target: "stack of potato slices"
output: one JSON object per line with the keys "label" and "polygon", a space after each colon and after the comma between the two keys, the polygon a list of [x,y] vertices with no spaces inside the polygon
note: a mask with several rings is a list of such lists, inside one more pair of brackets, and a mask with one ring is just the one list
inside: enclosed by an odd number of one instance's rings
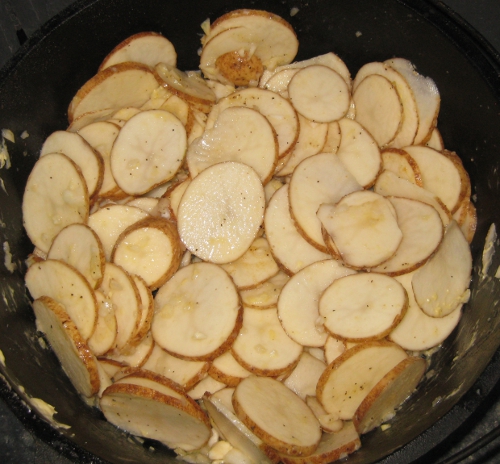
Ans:
{"label": "stack of potato slices", "polygon": [[458,155],[445,149],[437,127],[440,97],[433,79],[420,75],[406,58],[365,64],[353,78],[342,60],[332,52],[294,63],[299,41],[289,23],[272,13],[238,9],[203,25],[200,72],[177,70],[175,47],[159,33],[144,32],[125,39],[105,59],[95,75],[78,90],[68,107],[69,127],[49,135],[27,182],[23,202],[24,226],[35,248],[28,260],[26,285],[33,299],[38,329],[44,333],[78,392],[93,401],[111,423],[133,434],[160,441],[188,462],[323,464],[344,457],[361,447],[360,436],[389,420],[416,389],[428,366],[422,353],[441,344],[459,323],[463,304],[468,301],[472,259],[469,246],[475,231],[476,219],[469,178]]}

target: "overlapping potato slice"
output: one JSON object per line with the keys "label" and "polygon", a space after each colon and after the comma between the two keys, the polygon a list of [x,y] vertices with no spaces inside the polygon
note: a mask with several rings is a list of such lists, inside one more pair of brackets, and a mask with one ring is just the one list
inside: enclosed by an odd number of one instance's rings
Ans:
{"label": "overlapping potato slice", "polygon": [[89,199],[87,186],[80,170],[74,162],[63,154],[55,153],[43,156],[35,164],[28,178],[24,192],[22,206],[23,224],[29,238],[36,247],[47,253],[54,238],[65,226],[75,223],[87,223],[89,208]]}
{"label": "overlapping potato slice", "polygon": [[327,366],[317,385],[317,398],[328,413],[334,413],[344,420],[351,420],[359,406],[375,385],[392,369],[408,356],[404,350],[394,343],[383,341],[374,341],[359,344],[343,353],[340,357]]}
{"label": "overlapping potato slice", "polygon": [[443,317],[451,313],[461,304],[467,302],[470,295],[469,287],[472,268],[472,257],[468,242],[457,224],[453,219],[447,227],[442,242],[434,255],[421,267],[413,274],[412,285],[417,303],[427,315],[434,317]]}
{"label": "overlapping potato slice", "polygon": [[143,278],[133,273],[132,278],[137,287],[140,298],[140,319],[137,331],[130,341],[130,345],[135,346],[143,340],[149,333],[154,312],[154,298],[151,290]]}
{"label": "overlapping potato slice", "polygon": [[215,379],[225,383],[228,387],[234,387],[244,378],[248,377],[251,373],[238,363],[230,351],[228,351],[213,360],[208,371],[209,375]]}
{"label": "overlapping potato slice", "polygon": [[121,42],[108,54],[99,67],[99,71],[122,62],[139,62],[150,66],[154,66],[160,62],[164,62],[172,66],[176,66],[177,56],[174,46],[169,40],[159,33],[149,31],[135,34],[127,38]]}
{"label": "overlapping potato slice", "polygon": [[340,420],[335,414],[328,414],[324,409],[314,394],[314,396],[306,396],[306,403],[311,409],[320,423],[321,427],[324,432],[331,433],[339,432],[344,426],[344,421]]}
{"label": "overlapping potato slice", "polygon": [[308,265],[331,257],[330,255],[317,249],[308,242],[298,231],[290,214],[289,199],[289,187],[286,183],[273,195],[266,210],[264,224],[267,238],[272,252],[275,259],[281,267],[287,274],[292,275]]}
{"label": "overlapping potato slice", "polygon": [[151,329],[155,341],[163,348],[176,356],[190,360],[208,360],[213,359],[229,349],[240,330],[242,319],[242,310],[238,294],[235,286],[228,274],[215,264],[207,263],[194,263],[180,269],[174,276],[159,289],[155,297],[155,306],[156,310]]}
{"label": "overlapping potato slice", "polygon": [[259,112],[253,109],[244,107],[228,107],[219,114],[212,129],[206,130],[202,137],[190,144],[186,157],[187,163],[191,177],[195,177],[206,168],[214,164],[225,161],[234,161],[246,164],[253,168],[257,173],[263,184],[267,183],[273,175],[278,159],[278,145],[276,135],[273,128],[267,119]]}
{"label": "overlapping potato slice", "polygon": [[37,329],[44,333],[61,364],[64,371],[78,392],[86,397],[90,398],[99,391],[100,383],[97,368],[97,361],[71,318],[66,311],[64,306],[48,296],[41,296],[33,301],[33,308],[37,321]]}
{"label": "overlapping potato slice", "polygon": [[331,259],[314,263],[302,269],[289,279],[283,288],[278,300],[278,315],[283,327],[290,338],[304,346],[315,347],[323,347],[329,334],[323,326],[323,321],[319,315],[318,303],[321,295],[330,284],[336,279],[356,272]]}
{"label": "overlapping potato slice", "polygon": [[178,233],[174,223],[164,218],[150,217],[133,224],[122,232],[115,243],[111,257],[112,262],[119,265],[128,272],[140,276],[151,290],[155,290],[165,283],[176,271],[180,263],[182,250]]}
{"label": "overlapping potato slice", "polygon": [[303,349],[301,345],[292,340],[284,331],[279,321],[276,308],[260,309],[245,307],[243,313],[243,323],[239,334],[232,346],[232,353],[235,358],[244,368],[253,373],[268,376],[277,376],[286,372],[293,368],[298,361]]}
{"label": "overlapping potato slice", "polygon": [[329,335],[325,343],[324,348],[324,356],[327,364],[329,364],[341,355],[347,348],[346,346],[348,343]]}
{"label": "overlapping potato slice", "polygon": [[420,170],[416,162],[405,150],[394,148],[386,148],[381,153],[383,170],[391,171],[399,177],[417,185],[422,187],[422,182]]}
{"label": "overlapping potato slice", "polygon": [[235,261],[247,250],[256,237],[264,217],[265,202],[263,186],[256,172],[246,164],[229,161],[214,165],[206,169],[193,179],[182,196],[177,215],[179,235],[186,247],[195,255],[207,261],[221,264]]}
{"label": "overlapping potato slice", "polygon": [[139,108],[150,98],[151,94],[161,83],[161,79],[148,65],[132,62],[124,62],[100,71],[83,85],[72,99],[68,108],[68,119],[70,123],[83,114],[108,109],[117,109],[130,106]]}
{"label": "overlapping potato slice", "polygon": [[133,342],[131,341],[124,352],[119,352],[115,350],[107,352],[105,358],[99,358],[102,360],[113,361],[119,364],[122,368],[119,373],[117,371],[113,376],[113,380],[122,375],[125,369],[133,369],[142,367],[152,354],[154,346],[154,342],[149,331],[148,334],[144,337],[135,345],[131,346]]}
{"label": "overlapping potato slice", "polygon": [[113,306],[111,300],[104,295],[99,289],[95,291],[98,309],[95,329],[87,342],[90,349],[95,356],[102,356],[115,347],[115,345],[117,334],[117,322]]}
{"label": "overlapping potato slice", "polygon": [[306,400],[306,397],[315,395],[317,381],[322,374],[326,366],[326,364],[307,352],[303,352],[300,357],[299,361],[293,370],[282,383],[304,400]]}
{"label": "overlapping potato slice", "polygon": [[289,279],[289,277],[285,272],[280,269],[277,274],[276,274],[260,284],[252,288],[244,290],[240,290],[240,296],[244,305],[250,307],[266,309],[271,307],[276,306],[280,294],[283,287]]}
{"label": "overlapping potato slice", "polygon": [[205,394],[210,394],[215,393],[220,390],[227,387],[224,383],[220,382],[209,376],[206,376],[196,384],[193,388],[188,391],[188,395],[195,400],[201,400]]}
{"label": "overlapping potato slice", "polygon": [[33,264],[28,270],[25,276],[25,283],[33,299],[48,296],[64,306],[65,310],[71,318],[84,340],[88,340],[94,331],[98,313],[97,302],[93,289],[83,275],[72,266],[60,260],[47,259]]}

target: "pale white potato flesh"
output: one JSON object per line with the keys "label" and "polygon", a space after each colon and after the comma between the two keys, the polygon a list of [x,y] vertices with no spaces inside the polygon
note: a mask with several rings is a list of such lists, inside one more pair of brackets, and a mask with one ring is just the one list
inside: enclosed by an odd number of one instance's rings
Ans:
{"label": "pale white potato flesh", "polygon": [[416,162],[405,150],[394,148],[386,148],[381,152],[382,162],[382,169],[391,171],[399,177],[419,186],[422,187],[422,180],[420,170]]}
{"label": "pale white potato flesh", "polygon": [[442,242],[434,255],[421,267],[413,274],[412,285],[417,303],[427,315],[434,317],[444,317],[456,309],[459,305],[468,301],[470,294],[469,288],[472,269],[472,257],[469,245],[458,224],[453,219],[447,227]]}
{"label": "pale white potato flesh", "polygon": [[51,133],[45,140],[40,152],[40,157],[50,153],[61,153],[73,160],[80,169],[85,180],[90,197],[94,196],[100,189],[103,181],[104,169],[104,161],[100,153],[95,150],[78,133],[70,132],[61,130]]}
{"label": "pale white potato flesh", "polygon": [[343,428],[344,422],[338,418],[335,414],[328,414],[324,409],[314,394],[314,396],[307,396],[305,400],[307,404],[311,409],[320,423],[321,427],[324,432],[330,433],[334,433],[338,432]]}
{"label": "pale white potato flesh", "polygon": [[356,111],[355,118],[361,125],[367,129],[377,142],[380,147],[384,147],[390,145],[395,139],[401,129],[403,117],[403,106],[399,95],[395,87],[386,77],[376,74],[369,74],[358,84],[354,91],[352,96]]}
{"label": "pale white potato flesh", "polygon": [[420,357],[414,356],[406,358],[402,361],[383,377],[372,389],[359,406],[353,418],[353,422],[359,434],[363,434],[369,432],[394,416],[398,407],[413,393],[423,376],[427,368],[426,361]]}
{"label": "pale white potato flesh", "polygon": [[238,363],[230,351],[228,351],[223,354],[212,361],[208,372],[211,377],[225,383],[228,387],[234,387],[244,378],[248,377],[251,373]]}
{"label": "pale white potato flesh", "polygon": [[151,328],[153,337],[157,344],[172,354],[185,359],[194,360],[210,360],[228,350],[241,328],[242,309],[236,287],[228,274],[217,265],[210,263],[194,263],[180,269],[176,274],[159,289],[155,297],[155,314]]}
{"label": "pale white potato flesh", "polygon": [[211,394],[216,392],[226,387],[227,385],[214,379],[212,376],[207,376],[201,380],[192,388],[188,391],[188,395],[195,400],[201,400],[205,394]]}
{"label": "pale white potato flesh", "polygon": [[151,290],[155,290],[165,283],[176,271],[180,264],[182,250],[177,229],[174,223],[164,218],[149,217],[132,225],[121,233],[114,246],[111,258],[112,262],[120,266],[128,272],[140,276]]}
{"label": "pale white potato flesh", "polygon": [[334,280],[330,286],[324,291],[318,303],[319,313],[324,319],[324,325],[334,337],[356,342],[380,339],[388,335],[401,320],[406,312],[408,304],[408,297],[405,289],[397,280],[385,275],[371,272],[353,274]]}
{"label": "pale white potato flesh", "polygon": [[271,278],[279,272],[279,268],[272,256],[269,244],[266,238],[262,237],[258,237],[241,257],[230,263],[220,265],[231,277],[239,290],[254,288],[258,285]]}
{"label": "pale white potato flesh", "polygon": [[178,208],[184,193],[192,179],[188,178],[183,181],[178,183],[167,190],[162,197],[168,200],[168,208],[172,218],[176,220],[178,213]]}
{"label": "pale white potato flesh", "polygon": [[[233,406],[239,419],[256,434],[262,441],[275,449],[288,455],[299,456],[312,454],[316,449],[321,438],[321,429],[319,423],[311,410],[304,401],[280,382],[272,378],[251,376],[241,381],[236,388],[232,398]],[[297,426],[300,422],[300,433],[297,433]]]}
{"label": "pale white potato flesh", "polygon": [[133,273],[132,278],[138,289],[140,298],[140,318],[138,330],[134,336],[130,341],[130,345],[135,346],[143,340],[149,333],[154,311],[154,299],[152,291],[147,285],[143,278]]}
{"label": "pale white potato flesh", "polygon": [[159,198],[146,197],[140,196],[142,197],[133,197],[124,204],[130,206],[137,207],[150,214],[150,215],[157,216],[159,209]]}
{"label": "pale white potato flesh", "polygon": [[278,315],[283,327],[290,338],[304,346],[315,347],[323,347],[329,335],[323,324],[323,320],[320,316],[318,305],[320,297],[327,287],[336,279],[357,272],[343,266],[337,260],[327,259],[312,264],[302,269],[290,278],[281,291],[278,301]]}
{"label": "pale white potato flesh", "polygon": [[77,165],[70,159],[62,154],[57,153],[46,155],[37,160],[28,178],[24,192],[22,203],[23,224],[27,234],[33,244],[42,251],[47,253],[54,238],[65,226],[75,223],[86,223],[89,215],[89,197],[86,183]]}
{"label": "pale white potato flesh", "polygon": [[[105,358],[101,357],[100,360],[105,360],[117,362],[125,368],[131,368],[133,369],[141,367],[145,363],[152,353],[154,346],[154,342],[149,331],[148,334],[137,343],[134,336],[127,347],[126,352],[119,352],[116,350],[108,351],[105,356]],[[113,380],[116,380],[118,374],[114,374]]]}
{"label": "pale white potato flesh", "polygon": [[271,307],[276,306],[281,290],[289,279],[289,276],[284,271],[279,270],[277,274],[271,277],[257,286],[246,290],[240,290],[240,296],[244,305],[250,307],[266,309]]}
{"label": "pale white potato flesh", "polygon": [[276,308],[264,309],[259,309],[244,307],[243,316],[243,323],[238,336],[231,347],[232,353],[236,360],[246,369],[255,374],[270,376],[277,376],[293,368],[298,361],[303,350],[302,346],[291,339],[283,329],[279,321]]}
{"label": "pale white potato flesh", "polygon": [[327,412],[337,414],[342,420],[351,420],[359,406],[372,389],[387,373],[408,356],[404,350],[394,343],[383,341],[376,341],[359,344],[343,353],[340,357],[327,366],[317,385],[317,398]]}
{"label": "pale white potato flesh", "polygon": [[103,276],[105,259],[104,250],[100,240],[97,235],[89,226],[79,223],[68,225],[61,230],[54,239],[47,254],[47,259],[58,259],[66,262],[78,270],[88,281],[92,288],[97,288],[102,280]]}
{"label": "pale white potato flesh", "polygon": [[117,322],[113,306],[109,298],[106,297],[100,290],[96,290],[95,292],[98,308],[96,326],[91,336],[88,340],[87,343],[90,349],[95,356],[102,356],[112,349],[115,345],[117,333]]}
{"label": "pale white potato flesh", "polygon": [[64,371],[78,392],[89,399],[99,391],[100,383],[97,368],[97,361],[71,318],[66,311],[64,306],[48,296],[41,296],[34,301],[32,306],[36,317],[37,330],[44,333],[51,347],[59,360]]}
{"label": "pale white potato flesh", "polygon": [[319,360],[307,352],[303,352],[300,357],[299,361],[289,376],[283,382],[285,386],[286,386],[304,400],[305,400],[307,396],[314,396],[316,391],[316,383],[326,367],[325,363]]}
{"label": "pale white potato flesh", "polygon": [[264,218],[265,200],[263,186],[256,172],[248,166],[242,163],[229,161],[214,165],[206,169],[191,181],[183,195],[179,205],[177,218],[179,235],[186,247],[195,255],[207,261],[221,264],[235,261],[248,249],[256,237]]}
{"label": "pale white potato flesh", "polygon": [[444,146],[444,142],[440,133],[436,126],[432,131],[430,136],[425,145],[438,151],[442,151],[445,147]]}
{"label": "pale white potato flesh", "polygon": [[325,230],[332,239],[342,259],[347,265],[355,268],[364,269],[376,266],[392,257],[398,248],[403,238],[403,234],[398,224],[396,211],[390,201],[386,198],[369,190],[360,190],[346,195],[336,204],[322,204],[317,211],[317,216]]}
{"label": "pale white potato flesh", "polygon": [[111,173],[122,190],[131,195],[138,195],[143,194],[172,179],[180,167],[184,158],[187,145],[186,133],[184,127],[179,119],[169,112],[161,110],[151,110],[140,112],[126,123],[120,131],[113,145],[110,156]]}
{"label": "pale white potato flesh", "polygon": [[266,184],[272,177],[278,160],[278,144],[276,135],[273,128],[265,116],[253,109],[244,107],[228,107],[219,114],[212,129],[206,130],[202,136],[191,143],[187,152],[186,159],[191,178],[195,178],[201,171],[214,164],[225,161],[234,161],[246,164],[256,171],[262,183]]}
{"label": "pale white potato flesh", "polygon": [[359,184],[336,155],[328,153],[321,153],[303,160],[293,172],[289,185],[289,198],[291,215],[299,231],[310,243],[321,251],[327,252],[321,230],[321,222],[316,214],[320,206],[324,203],[337,203],[344,195],[362,189]]}
{"label": "pale white potato flesh", "polygon": [[288,154],[295,146],[299,133],[299,122],[297,114],[291,103],[286,99],[271,91],[258,88],[245,88],[238,90],[226,97],[220,100],[212,109],[208,117],[206,124],[207,129],[212,128],[218,118],[220,113],[226,108],[234,106],[244,106],[256,109],[265,116],[273,127],[277,135],[279,151],[278,155],[280,159]]}
{"label": "pale white potato flesh", "polygon": [[94,331],[98,313],[97,302],[93,289],[83,275],[72,266],[60,260],[47,259],[33,264],[28,270],[25,276],[25,283],[33,299],[43,296],[48,296],[64,306],[66,311],[75,324],[83,339],[87,341]]}
{"label": "pale white potato flesh", "polygon": [[329,364],[341,355],[347,348],[347,343],[330,335],[329,335],[325,343],[324,347],[324,351],[325,361]]}
{"label": "pale white potato flesh", "polygon": [[277,68],[274,72],[268,71],[264,71],[259,82],[259,87],[269,90],[279,94],[285,98],[289,98],[288,89],[288,85],[293,76],[298,72],[300,68],[289,68],[285,69],[280,69],[278,72]]}
{"label": "pale white potato flesh", "polygon": [[68,110],[68,118],[70,123],[75,119],[86,113],[107,109],[117,109],[129,106],[140,107],[150,98],[151,94],[160,84],[161,80],[158,76],[149,66],[132,62],[126,62],[117,64],[99,72],[85,83],[78,91],[71,101]]}
{"label": "pale white potato flesh", "polygon": [[407,292],[409,301],[407,312],[401,321],[392,331],[388,336],[390,340],[398,344],[404,349],[410,351],[425,351],[440,345],[454,330],[461,318],[463,304],[459,304],[456,309],[446,316],[437,318],[429,316],[420,309],[415,299],[411,282],[413,277],[414,272],[394,277],[404,286]]}
{"label": "pale white potato flesh", "polygon": [[172,66],[176,66],[177,55],[173,44],[165,37],[158,33],[149,31],[135,34],[127,38],[118,44],[106,57],[100,65],[99,71],[119,63],[129,61],[142,63],[150,66],[154,66],[160,62],[164,62]]}
{"label": "pale white potato flesh", "polygon": [[292,78],[288,86],[288,93],[290,100],[297,111],[305,117],[315,122],[320,122],[327,123],[341,119],[347,114],[350,104],[351,98],[349,88],[344,79],[335,71],[327,66],[319,65],[311,65],[300,69]]}
{"label": "pale white potato flesh", "polygon": [[105,108],[103,109],[94,111],[90,111],[79,116],[72,121],[68,126],[66,130],[72,132],[77,132],[86,126],[96,122],[107,121],[115,113],[116,109],[114,108]]}
{"label": "pale white potato flesh", "polygon": [[340,126],[338,121],[333,121],[335,122],[328,123],[328,130],[326,138],[325,143],[322,149],[323,152],[336,154],[340,146],[342,134],[341,133]]}
{"label": "pale white potato flesh", "polygon": [[329,254],[319,250],[308,242],[298,231],[290,214],[289,201],[289,187],[287,183],[278,190],[273,195],[266,210],[264,222],[266,237],[269,243],[274,257],[280,266],[287,274],[292,275],[308,265],[318,261],[330,258]]}
{"label": "pale white potato flesh", "polygon": [[438,247],[442,239],[444,232],[444,227],[438,212],[435,208],[421,201],[400,197],[387,197],[393,206],[396,212],[398,225],[402,233],[402,239],[398,247],[393,256],[381,264],[371,269],[371,271],[378,272],[390,275],[397,275],[409,272],[423,265],[426,261],[435,251]]}

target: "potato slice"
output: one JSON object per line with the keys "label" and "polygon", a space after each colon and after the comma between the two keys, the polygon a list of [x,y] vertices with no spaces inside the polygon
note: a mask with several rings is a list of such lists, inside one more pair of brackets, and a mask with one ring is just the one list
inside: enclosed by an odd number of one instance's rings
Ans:
{"label": "potato slice", "polygon": [[153,337],[160,346],[175,356],[194,361],[209,360],[213,359],[229,349],[240,330],[242,319],[242,309],[236,288],[229,275],[214,263],[195,263],[179,269],[175,275],[159,289],[155,297],[155,306],[156,310],[151,329]]}
{"label": "potato slice", "polygon": [[147,65],[131,62],[117,64],[101,71],[94,76],[81,87],[72,99],[68,108],[68,119],[70,123],[75,119],[86,113],[107,109],[116,109],[130,106],[139,108],[149,99],[152,93],[161,83],[159,76]]}
{"label": "potato slice", "polygon": [[354,120],[346,118],[342,118],[338,122],[341,135],[340,142],[335,152],[345,166],[355,178],[357,182],[365,188],[370,188],[374,183],[381,170],[382,161],[380,151],[375,140],[359,123]]}
{"label": "potato slice", "polygon": [[288,455],[297,456],[310,455],[315,451],[321,438],[321,429],[318,421],[306,403],[280,382],[271,378],[251,376],[242,381],[235,389],[232,399],[233,406],[238,417],[248,427],[264,442],[278,451]]}
{"label": "potato slice", "polygon": [[320,251],[327,252],[321,230],[321,222],[315,214],[322,203],[337,203],[344,195],[362,189],[355,179],[349,172],[337,156],[329,153],[320,153],[304,160],[297,167],[292,175],[289,186],[289,198],[291,215],[300,233],[315,247]]}
{"label": "potato slice", "polygon": [[319,250],[311,245],[298,231],[290,214],[289,199],[289,187],[286,183],[273,195],[266,210],[264,223],[265,227],[266,237],[268,240],[274,257],[278,264],[288,275],[292,275],[308,265],[318,261],[330,258],[328,254]]}
{"label": "potato slice", "polygon": [[99,67],[99,71],[122,62],[139,62],[153,67],[160,62],[164,62],[175,67],[177,60],[177,55],[174,46],[169,40],[159,33],[147,31],[138,33],[131,36],[121,42],[108,54]]}
{"label": "potato slice", "polygon": [[317,398],[327,412],[337,414],[342,420],[351,420],[359,406],[375,385],[392,369],[408,356],[404,350],[394,343],[383,341],[373,341],[359,344],[345,352],[328,366],[318,382],[317,389]]}
{"label": "potato slice", "polygon": [[47,259],[58,259],[66,262],[78,270],[88,281],[92,288],[97,288],[102,281],[105,261],[104,249],[97,235],[91,228],[84,224],[77,223],[67,226],[59,232],[53,241],[47,255]]}
{"label": "potato slice", "polygon": [[91,352],[88,346],[62,304],[47,296],[42,296],[33,301],[33,308],[36,318],[37,329],[45,334],[50,345],[59,360],[64,371],[77,391],[85,397],[90,398],[98,392],[100,387],[99,374],[97,368],[97,361]]}
{"label": "potato slice", "polygon": [[159,199],[150,197],[140,196],[142,197],[133,197],[126,201],[125,205],[136,207],[144,211],[153,216],[158,216],[160,208],[159,205]]}
{"label": "potato slice", "polygon": [[338,418],[335,414],[328,414],[317,399],[316,396],[307,396],[305,399],[306,403],[311,409],[320,423],[323,431],[328,433],[332,433],[339,432],[343,428],[344,422]]}
{"label": "potato slice", "polygon": [[404,150],[395,148],[386,148],[381,152],[382,160],[382,166],[383,170],[389,170],[399,177],[408,181],[421,187],[423,186],[420,170],[415,160]]}
{"label": "potato slice", "polygon": [[253,288],[274,276],[279,272],[279,268],[272,256],[268,241],[263,237],[258,237],[252,244],[246,252],[242,256],[232,263],[222,264],[221,266],[231,277],[239,290],[243,290]]}
{"label": "potato slice", "polygon": [[432,148],[438,151],[443,151],[444,149],[444,143],[441,135],[436,126],[432,131],[429,139],[425,142],[425,146]]}
{"label": "potato slice", "polygon": [[223,382],[230,387],[234,387],[244,378],[248,377],[251,373],[238,363],[230,351],[228,351],[223,354],[212,361],[208,372],[210,376],[219,381]]}
{"label": "potato slice", "polygon": [[403,234],[397,222],[397,215],[393,206],[387,198],[368,190],[362,190],[345,195],[336,205],[328,204],[321,205],[317,212],[317,216],[326,232],[333,240],[335,247],[344,263],[351,267],[359,269],[366,269],[380,264],[392,257],[398,248],[403,238]]}
{"label": "potato slice", "polygon": [[408,297],[404,288],[399,282],[388,276],[372,272],[353,274],[334,280],[330,286],[326,289],[319,300],[319,313],[324,319],[324,325],[334,337],[355,342],[381,339],[388,335],[404,316],[408,305]]}
{"label": "potato slice", "polygon": [[90,349],[95,356],[101,356],[105,354],[115,346],[117,331],[117,322],[113,306],[109,298],[106,297],[100,290],[96,290],[95,292],[98,308],[97,319],[95,329],[87,342]]}
{"label": "potato slice", "polygon": [[163,218],[148,217],[143,220],[133,224],[122,232],[115,243],[111,257],[111,261],[125,269],[128,273],[140,276],[151,290],[156,290],[168,280],[176,271],[179,267],[182,253],[181,245],[176,226],[173,222]]}
{"label": "potato slice", "polygon": [[327,364],[331,363],[341,355],[347,348],[347,343],[330,335],[329,335],[325,343],[324,348],[324,354]]}
{"label": "potato slice", "polygon": [[279,152],[277,157],[282,158],[292,151],[297,141],[299,133],[299,122],[297,114],[291,103],[286,99],[271,91],[257,88],[247,88],[241,89],[222,99],[213,107],[210,113],[205,127],[209,129],[213,127],[221,112],[229,107],[238,106],[243,106],[256,109],[265,116],[273,127],[277,135]]}
{"label": "potato slice", "polygon": [[122,128],[113,145],[110,156],[111,171],[118,185],[122,190],[131,195],[141,195],[172,179],[182,164],[187,146],[186,133],[181,121],[169,112],[161,110],[143,111],[130,119]]}
{"label": "potato slice", "polygon": [[94,331],[98,313],[97,302],[93,289],[83,275],[73,267],[66,263],[59,260],[48,259],[34,264],[28,270],[25,276],[25,283],[33,299],[43,296],[48,296],[64,306],[65,310],[71,318],[84,340],[88,340]]}
{"label": "potato slice", "polygon": [[462,304],[459,304],[456,309],[446,316],[437,318],[429,316],[422,311],[416,302],[411,282],[414,274],[414,272],[395,277],[404,287],[407,292],[409,300],[408,309],[405,315],[399,324],[393,329],[388,338],[399,345],[404,349],[410,351],[425,351],[440,345],[451,333],[457,325],[461,317],[462,311],[461,312]]}
{"label": "potato slice", "polygon": [[221,264],[235,261],[248,249],[256,237],[264,217],[265,200],[263,186],[255,171],[246,165],[241,163],[229,161],[214,165],[206,169],[195,178],[191,182],[184,193],[178,209],[178,227],[180,238],[192,253],[204,260]]}
{"label": "potato slice", "polygon": [[178,210],[182,197],[185,191],[189,185],[192,179],[188,178],[183,181],[177,183],[173,185],[166,191],[162,197],[168,202],[168,209],[170,217],[174,220],[177,220]]}
{"label": "potato slice", "polygon": [[399,197],[387,197],[393,206],[396,212],[398,225],[402,232],[403,236],[399,246],[393,256],[381,264],[371,269],[371,271],[378,272],[394,276],[409,272],[423,265],[439,246],[444,233],[444,228],[439,214],[434,207],[420,201]]}
{"label": "potato slice", "polygon": [[110,261],[113,248],[117,239],[123,231],[133,224],[148,217],[148,213],[137,207],[117,204],[110,204],[103,207],[90,215],[88,220],[88,224],[97,234],[103,246],[106,260]]}
{"label": "potato slice", "polygon": [[201,400],[205,394],[211,394],[221,390],[227,386],[224,383],[220,382],[209,376],[207,376],[201,380],[192,388],[187,392],[190,397],[196,400]]}
{"label": "potato slice", "polygon": [[426,362],[423,358],[414,356],[406,358],[385,375],[371,390],[359,406],[353,418],[353,422],[359,434],[363,434],[368,432],[394,416],[398,407],[413,393],[424,374],[427,366]]}
{"label": "potato slice", "polygon": [[292,78],[288,86],[288,95],[295,109],[301,114],[312,121],[327,123],[338,120],[344,117],[349,109],[350,101],[350,93],[349,88],[344,79],[335,71],[327,66],[319,65],[311,65],[300,69]]}
{"label": "potato slice", "polygon": [[139,327],[134,337],[130,341],[130,345],[135,346],[143,340],[147,335],[149,333],[154,313],[154,299],[152,291],[147,285],[143,278],[134,274],[132,278],[138,289],[140,298],[140,316]]}
{"label": "potato slice", "polygon": [[470,295],[469,287],[472,268],[472,258],[469,245],[457,223],[453,219],[447,227],[442,242],[434,255],[421,267],[413,274],[412,285],[417,303],[427,315],[434,317],[443,317],[455,310],[461,304],[467,302]]}
{"label": "potato slice", "polygon": [[265,309],[276,306],[278,299],[283,287],[289,279],[289,277],[284,271],[280,270],[277,274],[253,288],[246,290],[240,290],[240,296],[244,305],[249,307]]}
{"label": "potato slice", "polygon": [[285,386],[286,386],[304,400],[305,400],[307,396],[315,395],[317,381],[326,367],[325,363],[319,360],[307,352],[303,352],[297,364],[289,376],[283,382]]}
{"label": "potato slice", "polygon": [[[126,352],[118,352],[114,350],[106,353],[106,358],[99,358],[101,359],[105,359],[119,363],[123,368],[120,372],[126,369],[135,369],[143,366],[152,354],[154,346],[154,342],[149,331],[140,341],[133,346],[131,341],[127,348]],[[115,373],[113,376],[114,380],[122,374]]]}
{"label": "potato slice", "polygon": [[43,252],[47,253],[54,238],[65,226],[75,223],[87,223],[89,211],[89,198],[86,183],[77,165],[70,159],[62,154],[56,153],[46,155],[37,160],[27,180],[22,202],[23,224],[27,234],[33,244]]}
{"label": "potato slice", "polygon": [[278,315],[285,332],[294,340],[303,346],[316,347],[323,347],[327,339],[328,334],[323,325],[323,321],[319,314],[318,303],[322,292],[336,279],[356,272],[345,267],[340,263],[332,259],[328,259],[311,264],[293,275],[282,290],[278,300]]}
{"label": "potato slice", "polygon": [[106,121],[110,119],[117,109],[113,108],[105,108],[103,109],[94,111],[90,111],[79,116],[72,121],[68,126],[66,130],[70,132],[77,132],[88,125],[98,122]]}
{"label": "potato slice", "polygon": [[264,309],[257,309],[245,307],[243,314],[243,324],[239,334],[232,346],[232,353],[236,360],[246,369],[255,374],[275,377],[292,369],[299,360],[303,347],[291,339],[284,331],[279,321],[276,308]]}
{"label": "potato slice", "polygon": [[260,113],[254,109],[243,107],[228,107],[220,113],[212,129],[206,130],[202,137],[190,144],[186,157],[187,163],[191,177],[195,178],[201,171],[214,164],[225,161],[234,161],[246,164],[256,171],[262,183],[266,184],[272,177],[278,160],[278,142],[273,128],[267,119]]}
{"label": "potato slice", "polygon": [[157,440],[172,448],[180,448],[188,451],[200,448],[206,444],[211,434],[210,424],[208,418],[201,408],[187,401],[188,397],[185,393],[182,399],[161,393],[156,389],[125,383],[115,383],[104,391],[100,400],[100,407],[107,420],[118,427],[135,435]]}
{"label": "potato slice", "polygon": [[104,167],[104,162],[102,156],[87,143],[79,134],[66,131],[55,131],[48,136],[41,148],[40,157],[49,153],[63,153],[75,162],[80,169],[82,174],[86,181],[89,197],[93,197],[100,189],[103,181]]}

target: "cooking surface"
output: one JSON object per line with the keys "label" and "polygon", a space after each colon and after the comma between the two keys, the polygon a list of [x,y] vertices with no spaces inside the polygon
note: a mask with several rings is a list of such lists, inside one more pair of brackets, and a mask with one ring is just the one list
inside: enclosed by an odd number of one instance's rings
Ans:
{"label": "cooking surface", "polygon": [[[71,0],[2,0],[0,7],[0,68],[13,55],[22,43],[44,23],[72,2]],[[66,464],[71,462],[26,429],[4,402],[0,400],[0,462],[5,464],[14,463],[36,463]],[[452,455],[479,439],[499,424],[500,415],[500,385],[496,386],[483,404],[460,428],[439,447],[423,458],[420,463],[433,463]],[[485,37],[496,49],[500,51],[500,2],[496,0],[448,0],[444,3],[457,12]],[[500,462],[500,438],[462,462],[491,464]],[[474,394],[480,394],[473,391],[467,393],[474,402]]]}

